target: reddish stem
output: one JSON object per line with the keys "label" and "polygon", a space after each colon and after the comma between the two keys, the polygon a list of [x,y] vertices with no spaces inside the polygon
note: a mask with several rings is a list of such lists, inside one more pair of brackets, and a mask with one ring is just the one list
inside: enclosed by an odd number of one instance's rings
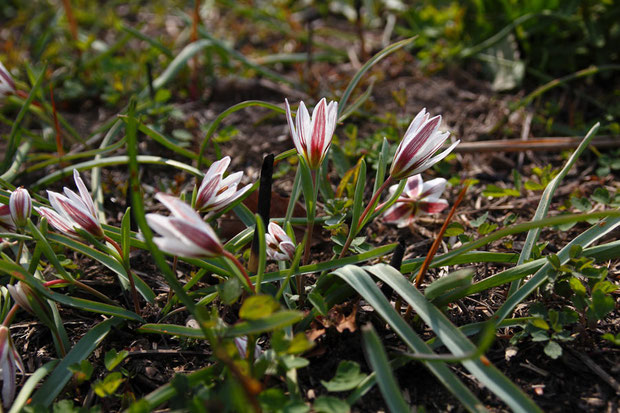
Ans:
{"label": "reddish stem", "polygon": [[239,269],[243,276],[246,282],[253,293],[256,293],[255,287],[252,283],[244,267],[234,255],[228,251],[224,250],[223,255],[234,263],[237,268]]}
{"label": "reddish stem", "polygon": [[50,102],[51,102],[54,125],[56,132],[56,143],[58,155],[61,159],[64,155],[64,150],[62,142],[62,134],[59,123],[57,113],[54,97],[53,86],[50,82]]}

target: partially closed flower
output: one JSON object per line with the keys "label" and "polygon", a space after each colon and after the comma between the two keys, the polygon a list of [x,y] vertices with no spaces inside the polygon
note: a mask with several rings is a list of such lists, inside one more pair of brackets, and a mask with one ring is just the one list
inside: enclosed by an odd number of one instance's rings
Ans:
{"label": "partially closed flower", "polygon": [[290,238],[282,228],[276,222],[270,222],[268,226],[268,231],[265,235],[267,247],[266,251],[269,258],[280,261],[289,260],[289,261],[293,259],[295,252],[295,246]]}
{"label": "partially closed flower", "polygon": [[76,236],[78,235],[74,228],[81,228],[97,238],[103,238],[104,234],[98,218],[97,213],[92,198],[89,193],[77,170],[74,170],[74,180],[79,191],[79,195],[67,188],[63,188],[65,195],[51,191],[47,191],[49,200],[53,209],[42,207],[37,209],[40,215],[46,218],[54,228],[69,235]]}
{"label": "partially closed flower", "polygon": [[223,255],[224,249],[213,229],[206,223],[202,219],[198,213],[182,200],[159,192],[155,197],[171,211],[172,216],[164,216],[152,213],[146,215],[147,222],[151,228],[162,236],[152,239],[162,251],[179,256],[193,258],[208,258]]}
{"label": "partially closed flower", "polygon": [[25,371],[24,366],[11,338],[9,329],[5,325],[0,325],[0,369],[2,372],[2,379],[3,383],[2,388],[2,402],[4,407],[6,408],[10,407],[14,399],[17,386],[16,375],[16,368],[20,370],[23,374]]}
{"label": "partially closed flower", "polygon": [[243,172],[232,173],[224,179],[224,173],[232,160],[227,156],[213,163],[206,173],[198,190],[195,207],[197,211],[208,212],[216,212],[225,208],[243,195],[251,188],[251,184],[247,185],[239,190],[237,188],[243,175]]}
{"label": "partially closed flower", "polygon": [[16,228],[11,214],[10,205],[0,205],[0,232],[14,232]]}
{"label": "partially closed flower", "polygon": [[14,94],[16,90],[14,81],[12,77],[4,65],[0,61],[0,99],[2,99],[9,95]]}
{"label": "partially closed flower", "polygon": [[[448,206],[448,202],[444,199],[439,198],[445,190],[447,181],[443,178],[436,178],[427,182],[423,182],[421,175],[415,175],[408,179],[403,193],[396,203],[385,212],[384,218],[385,222],[391,223],[395,223],[400,227],[404,227],[412,223],[415,217],[421,213],[438,213],[444,210]],[[390,195],[394,194],[398,186],[397,184],[389,188]]]}
{"label": "partially closed flower", "polygon": [[396,151],[390,171],[392,178],[397,180],[401,180],[413,175],[418,174],[427,169],[447,156],[460,141],[456,142],[440,154],[433,156],[435,153],[443,144],[449,136],[449,132],[439,132],[438,129],[441,123],[441,115],[431,118],[426,109],[422,109],[411,123]]}
{"label": "partially closed flower", "polygon": [[331,143],[337,120],[338,104],[333,101],[328,104],[323,97],[315,107],[311,118],[303,100],[299,105],[294,125],[288,100],[286,100],[286,107],[287,119],[295,146],[298,152],[306,161],[312,170],[318,169],[325,157]]}
{"label": "partially closed flower", "polygon": [[17,227],[22,228],[26,226],[28,218],[30,217],[32,210],[32,201],[29,192],[22,187],[20,187],[11,193],[9,203],[10,212],[13,222]]}

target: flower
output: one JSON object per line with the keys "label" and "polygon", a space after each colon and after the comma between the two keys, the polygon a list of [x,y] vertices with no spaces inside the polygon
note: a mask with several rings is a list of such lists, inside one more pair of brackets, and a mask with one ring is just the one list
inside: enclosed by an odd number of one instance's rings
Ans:
{"label": "flower", "polygon": [[37,209],[40,215],[46,218],[56,229],[69,235],[76,236],[78,235],[74,228],[81,228],[97,238],[103,238],[104,234],[97,215],[97,211],[94,206],[93,201],[78,171],[74,169],[74,180],[79,191],[79,196],[73,191],[67,188],[63,188],[65,195],[48,190],[48,198],[53,209],[42,207]]}
{"label": "flower", "polygon": [[312,170],[317,170],[323,161],[330,146],[337,119],[337,111],[338,103],[333,101],[327,104],[325,97],[319,101],[314,110],[311,118],[304,103],[300,102],[296,117],[295,126],[294,126],[288,101],[285,99],[287,119],[290,128],[293,141],[298,152],[306,161]]}
{"label": "flower", "polygon": [[295,246],[291,239],[281,227],[276,222],[270,222],[268,226],[268,231],[265,235],[267,247],[266,251],[269,258],[280,261],[288,260],[292,260],[295,253]]}
{"label": "flower", "polygon": [[224,208],[229,205],[248,191],[253,185],[249,184],[237,191],[238,185],[243,175],[243,172],[238,172],[231,174],[227,177],[223,179],[223,175],[232,160],[228,155],[220,160],[213,163],[206,173],[199,188],[196,200],[195,209],[203,212],[207,211],[216,212]]}
{"label": "flower", "polygon": [[32,208],[32,201],[29,192],[22,187],[20,187],[11,193],[9,203],[10,213],[14,224],[18,227],[22,228],[27,225],[27,221],[31,214]]}
{"label": "flower", "polygon": [[[414,175],[408,179],[403,193],[399,199],[385,212],[384,221],[391,223],[397,223],[398,227],[404,227],[412,223],[415,217],[421,213],[438,213],[444,210],[448,206],[448,202],[444,199],[439,198],[445,189],[447,181],[443,178],[436,178],[426,182],[423,182],[421,175]],[[390,195],[394,194],[399,185],[394,185],[389,188]]]}
{"label": "flower", "polygon": [[439,132],[438,129],[441,122],[441,114],[429,119],[430,115],[426,111],[426,109],[422,109],[412,121],[396,151],[389,174],[396,180],[401,180],[413,175],[418,174],[427,169],[447,156],[460,141],[455,142],[447,149],[436,156],[432,156],[443,144],[449,136],[449,132]]}
{"label": "flower", "polygon": [[8,71],[0,61],[0,98],[4,98],[9,95],[13,94],[16,90],[14,81],[12,77]]}
{"label": "flower", "polygon": [[145,216],[150,227],[162,236],[152,239],[162,251],[175,255],[192,258],[208,258],[223,255],[224,249],[213,229],[203,221],[198,213],[182,200],[166,194],[158,193],[155,197],[172,212],[172,216],[164,216],[152,213]]}
{"label": "flower", "polygon": [[10,205],[0,205],[0,230],[10,232],[14,232],[16,228],[11,214]]}
{"label": "flower", "polygon": [[4,407],[6,408],[10,407],[14,399],[17,385],[16,378],[16,366],[23,374],[25,370],[21,358],[16,350],[8,329],[5,325],[0,325],[0,369],[2,372],[2,379],[3,383],[2,388],[2,402]]}

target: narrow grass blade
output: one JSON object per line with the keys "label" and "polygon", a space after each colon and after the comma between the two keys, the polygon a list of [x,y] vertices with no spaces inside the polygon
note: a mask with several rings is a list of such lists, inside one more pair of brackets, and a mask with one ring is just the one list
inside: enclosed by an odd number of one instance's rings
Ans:
{"label": "narrow grass blade", "polygon": [[108,334],[112,328],[121,324],[122,320],[116,318],[112,318],[102,322],[90,329],[59,363],[52,373],[39,389],[33,395],[31,404],[36,405],[40,404],[46,407],[50,406],[71,378],[73,373],[68,367],[74,364],[79,363],[87,358],[98,346]]}
{"label": "narrow grass blade", "polygon": [[[599,128],[600,124],[596,123],[586,135],[581,143],[568,160],[560,172],[546,187],[540,200],[532,221],[539,220],[545,218],[549,209],[553,196],[560,183],[568,173],[581,154],[587,147]],[[517,265],[522,264],[528,260],[534,247],[540,236],[541,227],[529,230],[520,255]],[[508,295],[512,295],[520,287],[520,280],[515,280],[511,286]]]}
{"label": "narrow grass blade", "polygon": [[[516,306],[520,303],[539,287],[546,280],[553,270],[551,263],[547,262],[537,271],[535,275],[513,294],[506,301],[495,313],[498,322],[510,315]],[[557,255],[562,265],[566,264],[570,258],[569,253],[572,246],[577,245],[585,248],[620,225],[620,217],[616,217],[603,220],[582,233],[560,250]]]}
{"label": "narrow grass blade", "polygon": [[402,393],[394,376],[384,348],[374,328],[370,324],[362,328],[363,341],[366,358],[376,376],[376,380],[386,403],[391,412],[406,412],[410,410],[402,395]]}
{"label": "narrow grass blade", "polygon": [[[476,351],[476,346],[455,326],[447,319],[445,315],[425,298],[422,293],[412,286],[407,279],[403,277],[401,273],[389,265],[383,264],[378,264],[373,266],[365,267],[365,269],[387,284],[406,301],[442,341],[455,356],[462,356]],[[542,411],[521,389],[512,382],[490,363],[484,363],[479,359],[462,360],[463,366],[468,370],[483,384],[507,404],[514,412],[529,413]]]}
{"label": "narrow grass blade", "polygon": [[[412,350],[419,354],[435,354],[429,346],[419,337],[402,317],[392,306],[365,270],[357,266],[350,265],[337,269],[334,273],[345,281],[360,294],[403,340]],[[486,410],[483,405],[471,392],[454,374],[445,363],[421,361],[437,378],[463,405],[466,409],[472,412],[485,412]],[[407,282],[402,275],[398,273],[400,278]]]}
{"label": "narrow grass blade", "polygon": [[415,36],[389,45],[385,48],[376,54],[362,66],[350,81],[339,102],[338,109],[338,118],[342,115],[349,99],[353,91],[365,73],[373,66],[388,55],[413,42],[417,36]]}
{"label": "narrow grass blade", "polygon": [[[35,191],[72,174],[75,168],[79,171],[86,170],[97,167],[101,167],[117,165],[127,165],[130,159],[128,156],[120,155],[119,156],[107,157],[79,163],[62,169],[52,173],[40,179],[31,186],[31,190]],[[203,174],[197,169],[187,164],[171,159],[147,155],[138,155],[136,161],[140,164],[149,164],[166,165],[189,173],[197,177],[202,178]]]}
{"label": "narrow grass blade", "polygon": [[255,106],[267,108],[279,113],[284,114],[285,110],[279,106],[266,102],[258,100],[249,100],[233,105],[218,115],[210,125],[200,146],[200,149],[198,155],[198,161],[197,168],[201,169],[204,154],[207,146],[221,122],[229,115],[237,111],[248,107]]}

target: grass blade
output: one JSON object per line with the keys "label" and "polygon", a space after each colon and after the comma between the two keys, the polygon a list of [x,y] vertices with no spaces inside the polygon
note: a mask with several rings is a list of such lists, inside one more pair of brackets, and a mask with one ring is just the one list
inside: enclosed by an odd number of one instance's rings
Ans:
{"label": "grass blade", "polygon": [[[587,147],[599,128],[600,124],[596,123],[586,135],[581,143],[568,160],[560,172],[546,187],[542,195],[534,216],[532,221],[543,219],[546,216],[550,206],[552,198],[560,183],[568,173],[581,154]],[[535,245],[540,235],[541,227],[529,230],[520,255],[517,265],[522,264],[528,260]],[[517,280],[512,283],[508,294],[509,296],[516,292],[520,285],[520,280]]]}
{"label": "grass blade", "polygon": [[[437,336],[455,356],[462,356],[476,351],[476,346],[455,326],[447,319],[445,315],[425,298],[420,291],[413,287],[401,273],[389,265],[378,264],[365,269],[387,284],[407,302],[434,332]],[[507,404],[514,412],[529,413],[542,411],[521,389],[512,382],[490,363],[485,363],[477,358],[462,361],[463,366],[468,370],[483,384]]]}
{"label": "grass blade", "polygon": [[[411,349],[420,354],[435,354],[432,350],[413,330],[408,324],[392,306],[365,270],[356,266],[348,265],[333,272],[344,280],[360,294],[391,327]],[[435,362],[421,361],[437,378],[463,405],[466,409],[472,412],[482,412],[486,411],[482,404],[443,362]],[[403,276],[398,273],[401,279],[406,282]]]}
{"label": "grass blade", "polygon": [[373,327],[370,324],[362,328],[363,341],[366,358],[375,374],[376,374],[376,381],[380,389],[384,399],[388,407],[391,412],[406,412],[410,410],[402,395],[402,393],[394,376],[385,351],[377,334]]}

